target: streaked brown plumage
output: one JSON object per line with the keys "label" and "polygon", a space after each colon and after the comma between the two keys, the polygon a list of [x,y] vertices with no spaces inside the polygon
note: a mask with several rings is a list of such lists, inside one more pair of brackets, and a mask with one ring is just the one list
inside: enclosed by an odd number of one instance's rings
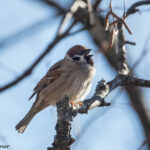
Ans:
{"label": "streaked brown plumage", "polygon": [[63,98],[66,93],[69,97],[70,97],[72,101],[80,101],[84,99],[88,93],[90,89],[91,85],[91,82],[95,72],[95,67],[94,69],[93,61],[91,58],[92,55],[88,55],[90,51],[90,50],[85,48],[85,47],[78,45],[76,45],[69,50],[66,55],[65,58],[55,64],[50,68],[46,74],[38,83],[34,89],[34,93],[32,95],[29,99],[31,99],[36,93],[36,99],[30,110],[24,118],[16,125],[16,129],[19,133],[23,133],[29,123],[35,115],[36,114],[45,108],[50,105],[55,105],[57,101],[58,101]]}

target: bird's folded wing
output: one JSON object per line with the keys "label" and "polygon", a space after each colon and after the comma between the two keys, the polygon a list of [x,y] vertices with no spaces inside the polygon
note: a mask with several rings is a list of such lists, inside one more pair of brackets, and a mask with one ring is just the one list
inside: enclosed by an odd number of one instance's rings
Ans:
{"label": "bird's folded wing", "polygon": [[64,70],[60,68],[63,68],[61,67],[62,63],[60,60],[59,62],[55,64],[50,68],[46,74],[38,83],[34,89],[34,91],[32,95],[30,96],[29,100],[32,99],[33,96],[38,93],[43,89],[48,86],[48,85],[53,83],[54,81],[58,79],[58,78],[61,74],[63,71]]}

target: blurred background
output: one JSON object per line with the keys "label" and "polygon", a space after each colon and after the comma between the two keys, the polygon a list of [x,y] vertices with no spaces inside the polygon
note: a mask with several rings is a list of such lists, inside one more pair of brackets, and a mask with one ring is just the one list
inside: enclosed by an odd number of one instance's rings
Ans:
{"label": "blurred background", "polygon": [[[96,72],[91,91],[88,97],[93,95],[97,82],[103,78],[107,81],[112,80],[116,74],[116,62],[113,49],[106,51],[102,48],[102,43],[108,40],[109,33],[105,33],[104,28],[104,18],[109,10],[109,0],[92,0],[94,18],[97,23],[96,27],[86,26],[88,21],[82,20],[73,27],[72,32],[81,31],[62,39],[52,49],[36,66],[31,74],[13,86],[4,90],[0,90],[0,145],[10,145],[8,150],[45,150],[50,147],[55,135],[55,126],[57,118],[56,108],[51,106],[39,113],[31,122],[24,134],[18,134],[14,126],[20,121],[29,110],[35,99],[28,101],[33,89],[39,80],[44,76],[47,71],[54,63],[63,58],[67,50],[76,44],[80,44],[92,49],[96,68]],[[69,10],[74,1],[70,0],[0,0],[0,89],[15,80],[24,73],[35,60],[45,51],[47,47],[55,38],[63,18]],[[111,102],[111,106],[107,107],[100,107],[90,111],[87,115],[79,115],[74,119],[72,131],[72,136],[75,137],[76,141],[71,148],[73,150],[130,150],[137,150],[139,149],[146,150],[150,149],[150,105],[149,101],[150,93],[150,89],[146,88],[127,87],[125,88],[119,88],[110,93],[106,100],[107,102]],[[125,39],[136,43],[136,46],[127,45],[127,57],[129,65],[133,70],[134,74],[139,78],[150,79],[150,54],[149,50],[150,42],[149,38],[150,34],[150,5],[139,7],[140,11],[128,17],[126,22],[132,32],[131,36],[125,29]],[[112,0],[113,11],[121,17],[123,13],[124,4],[123,0]],[[125,6],[127,10],[136,1],[125,0]],[[74,16],[69,20],[64,30],[68,27],[76,16],[82,14],[82,8],[79,13]],[[83,30],[81,30],[83,27],[87,27]],[[144,146],[141,145],[145,142]]]}

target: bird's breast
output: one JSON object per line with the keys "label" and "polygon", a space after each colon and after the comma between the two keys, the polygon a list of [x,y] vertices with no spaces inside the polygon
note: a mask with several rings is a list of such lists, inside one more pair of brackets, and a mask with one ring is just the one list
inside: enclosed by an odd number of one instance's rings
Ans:
{"label": "bird's breast", "polygon": [[84,99],[86,97],[90,90],[91,86],[91,82],[94,74],[93,75],[93,70],[84,69],[68,67],[68,69],[64,71],[62,75],[56,80],[51,84],[44,89],[45,90],[41,91],[41,94],[39,95],[43,96],[43,100],[44,99],[50,104],[55,105],[57,101],[61,100],[64,96],[64,95],[68,95],[70,99],[70,100],[75,101],[80,101]]}
{"label": "bird's breast", "polygon": [[89,92],[91,87],[92,77],[90,73],[91,72],[86,71],[82,71],[78,70],[78,71],[75,72],[77,73],[74,73],[68,77],[68,82],[67,80],[66,87],[67,87],[65,92],[67,92],[64,94],[70,95],[68,96],[72,99],[70,100],[76,101],[80,101],[84,99],[87,95]]}

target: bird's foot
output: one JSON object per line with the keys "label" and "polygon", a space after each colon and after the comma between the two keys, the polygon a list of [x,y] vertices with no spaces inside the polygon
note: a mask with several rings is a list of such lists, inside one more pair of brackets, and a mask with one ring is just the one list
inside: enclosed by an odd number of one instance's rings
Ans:
{"label": "bird's foot", "polygon": [[73,101],[70,100],[69,102],[71,106],[71,107],[76,108],[80,108],[78,107],[83,106],[83,103],[80,101],[77,102]]}
{"label": "bird's foot", "polygon": [[71,106],[76,107],[77,107],[77,103],[73,101],[70,100],[69,102]]}
{"label": "bird's foot", "polygon": [[83,103],[80,101],[76,103],[80,106],[83,106]]}

